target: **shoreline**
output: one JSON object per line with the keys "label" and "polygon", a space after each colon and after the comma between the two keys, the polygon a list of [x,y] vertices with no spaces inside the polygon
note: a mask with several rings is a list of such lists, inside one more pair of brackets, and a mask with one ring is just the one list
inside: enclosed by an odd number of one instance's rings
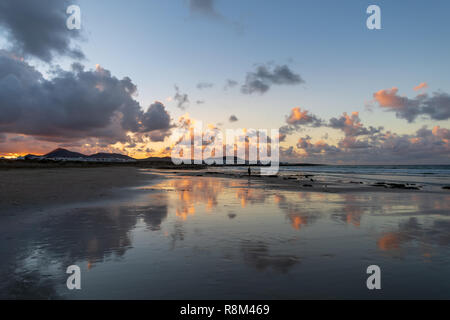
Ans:
{"label": "shoreline", "polygon": [[[402,193],[407,192],[448,194],[449,190],[446,186],[442,187],[424,184],[410,183],[403,183],[388,181],[369,182],[362,179],[352,179],[348,177],[348,182],[337,180],[322,181],[317,179],[317,175],[311,174],[303,174],[299,173],[288,175],[270,175],[266,176],[254,174],[250,176],[245,174],[210,171],[206,171],[200,172],[196,171],[182,170],[179,171],[173,170],[168,171],[177,175],[186,176],[198,176],[237,179],[246,179],[250,181],[255,181],[262,182],[260,187],[305,192],[320,192],[333,193],[356,192],[395,192]],[[321,179],[331,177],[323,175]],[[149,173],[153,169],[147,169]]]}

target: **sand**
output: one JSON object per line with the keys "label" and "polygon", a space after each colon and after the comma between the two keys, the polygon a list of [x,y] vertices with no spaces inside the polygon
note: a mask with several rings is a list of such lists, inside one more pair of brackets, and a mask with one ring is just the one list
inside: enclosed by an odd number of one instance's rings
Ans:
{"label": "sand", "polygon": [[[132,167],[96,167],[94,168],[57,168],[0,170],[0,214],[25,212],[29,210],[40,211],[44,208],[51,206],[57,206],[71,203],[84,202],[106,199],[115,199],[125,195],[124,188],[148,184],[149,180],[157,175],[163,178],[165,173],[175,172],[171,170],[151,170]],[[319,192],[330,192],[334,193],[351,192],[428,192],[432,191],[422,187],[418,190],[406,190],[402,188],[393,188],[386,185],[375,185],[361,182],[345,183],[317,181],[314,176],[297,176],[293,177],[269,176],[253,176],[249,178],[245,175],[228,174],[209,172],[202,172],[187,170],[177,170],[177,175],[216,177],[220,178],[247,179],[258,183],[252,187]],[[439,192],[448,193],[448,191],[440,189]]]}
{"label": "sand", "polygon": [[[446,281],[449,277],[449,229],[450,195],[447,190],[435,193],[424,190],[405,190],[335,182],[326,187],[314,177],[250,177],[168,170],[141,170],[131,167],[107,167],[103,168],[16,169],[0,171],[0,299],[229,299],[374,298],[373,293],[365,287],[367,265],[378,264],[391,275],[382,279],[384,289],[376,298],[448,298],[450,290]],[[66,286],[66,267],[75,264],[81,267],[82,274],[82,291],[68,290]]]}
{"label": "sand", "polygon": [[105,198],[117,197],[119,188],[129,187],[142,185],[151,178],[151,176],[140,173],[139,169],[131,167],[105,167],[103,168],[66,168],[44,169],[24,169],[4,170],[0,171],[0,214],[7,212],[25,211],[29,209],[37,210],[42,207],[59,205],[78,202],[83,202]]}

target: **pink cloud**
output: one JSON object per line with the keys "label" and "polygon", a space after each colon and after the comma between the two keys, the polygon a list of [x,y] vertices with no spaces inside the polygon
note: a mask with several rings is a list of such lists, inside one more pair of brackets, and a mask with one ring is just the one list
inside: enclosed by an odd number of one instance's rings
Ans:
{"label": "pink cloud", "polygon": [[423,82],[413,88],[415,90],[413,91],[418,91],[422,89],[428,88],[428,84],[425,82]]}
{"label": "pink cloud", "polygon": [[405,106],[405,102],[403,98],[397,95],[398,91],[398,87],[391,87],[393,88],[389,89],[380,90],[373,94],[373,96],[376,102],[378,102],[381,107],[401,108]]}

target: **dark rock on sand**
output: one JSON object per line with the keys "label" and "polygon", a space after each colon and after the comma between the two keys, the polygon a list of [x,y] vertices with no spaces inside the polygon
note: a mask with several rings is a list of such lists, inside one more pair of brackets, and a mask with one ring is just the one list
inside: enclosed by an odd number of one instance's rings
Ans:
{"label": "dark rock on sand", "polygon": [[387,188],[387,185],[386,185],[382,183],[374,183],[376,184],[372,184],[371,186],[376,187],[383,187]]}
{"label": "dark rock on sand", "polygon": [[376,183],[371,185],[371,186],[378,187],[382,187],[396,189],[415,190],[420,190],[420,187],[416,186],[411,186],[406,184],[400,183],[392,183],[378,182]]}

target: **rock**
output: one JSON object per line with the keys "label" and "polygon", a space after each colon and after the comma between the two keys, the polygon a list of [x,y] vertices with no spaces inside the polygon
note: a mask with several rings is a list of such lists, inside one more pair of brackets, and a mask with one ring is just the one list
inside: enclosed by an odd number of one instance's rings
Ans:
{"label": "rock", "polygon": [[376,184],[372,184],[371,186],[378,187],[383,187],[387,188],[387,185],[379,183],[374,183]]}

